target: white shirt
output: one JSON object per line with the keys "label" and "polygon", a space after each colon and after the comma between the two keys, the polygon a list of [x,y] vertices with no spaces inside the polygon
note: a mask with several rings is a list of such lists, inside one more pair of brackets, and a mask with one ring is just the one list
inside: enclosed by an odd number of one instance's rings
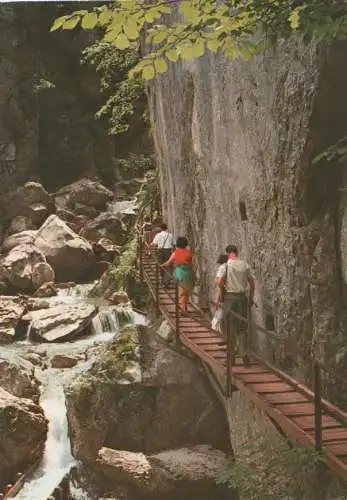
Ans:
{"label": "white shirt", "polygon": [[226,265],[225,270],[222,276],[226,277],[225,282],[225,288],[226,292],[233,293],[242,293],[247,291],[248,285],[248,279],[250,276],[250,267],[245,261],[238,259],[229,259]]}
{"label": "white shirt", "polygon": [[170,249],[174,247],[174,239],[172,234],[167,231],[161,231],[154,236],[153,242],[158,248],[163,249]]}
{"label": "white shirt", "polygon": [[220,264],[217,270],[216,275],[216,279],[220,278],[224,278],[226,275],[226,269],[227,263],[223,263],[225,264]]}

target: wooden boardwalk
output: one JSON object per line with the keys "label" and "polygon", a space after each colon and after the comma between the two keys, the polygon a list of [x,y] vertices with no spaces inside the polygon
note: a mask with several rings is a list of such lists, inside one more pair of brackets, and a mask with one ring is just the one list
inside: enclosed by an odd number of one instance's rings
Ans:
{"label": "wooden boardwalk", "polygon": [[[236,359],[235,364],[231,368],[231,383],[235,390],[240,390],[255,404],[269,416],[278,429],[292,441],[314,449],[316,444],[317,417],[321,426],[321,446],[326,464],[342,478],[347,480],[347,414],[323,399],[320,400],[321,417],[316,415],[315,396],[311,390],[286,374],[254,357],[248,366],[243,365],[241,359]],[[142,250],[141,260],[143,276],[154,298],[159,297],[158,307],[174,329],[179,329],[179,338],[180,342],[207,364],[218,379],[226,382],[227,374],[227,347],[226,343],[217,332],[213,331],[208,320],[201,311],[190,305],[187,314],[181,313],[177,317],[176,310],[175,289],[173,285],[167,289],[163,288],[156,277],[156,265],[154,256],[149,255],[145,250],[145,246],[141,245]]]}

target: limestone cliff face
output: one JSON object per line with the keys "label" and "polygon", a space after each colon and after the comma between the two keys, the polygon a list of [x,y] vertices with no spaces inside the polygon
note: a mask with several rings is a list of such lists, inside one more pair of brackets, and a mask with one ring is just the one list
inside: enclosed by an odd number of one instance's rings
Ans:
{"label": "limestone cliff face", "polygon": [[231,61],[210,54],[185,64],[173,64],[166,75],[157,78],[149,90],[149,95],[164,206],[168,220],[176,235],[186,233],[192,243],[198,261],[201,296],[214,295],[215,260],[228,243],[236,243],[253,268],[257,286],[255,319],[264,325],[274,326],[279,333],[288,335],[293,341],[288,343],[287,355],[297,362],[296,346],[300,343],[310,350],[318,346],[323,356],[335,355],[345,329],[345,283],[343,276],[345,241],[342,192],[344,164],[312,164],[312,158],[347,132],[347,110],[345,101],[347,45],[339,44],[325,51],[312,45],[306,47],[298,40],[291,40],[249,62]]}
{"label": "limestone cliff face", "polygon": [[2,4],[0,8],[0,146],[0,193],[14,188],[35,174],[37,166],[38,145],[37,141],[38,125],[38,116],[35,96],[32,92],[30,82],[25,76],[25,66],[23,62],[23,47],[26,51],[27,60],[32,58],[31,49],[25,45],[25,38],[17,10],[13,5]]}

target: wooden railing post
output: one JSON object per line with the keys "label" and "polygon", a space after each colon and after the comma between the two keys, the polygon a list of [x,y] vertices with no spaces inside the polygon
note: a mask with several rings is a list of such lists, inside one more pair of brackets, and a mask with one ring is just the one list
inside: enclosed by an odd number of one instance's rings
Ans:
{"label": "wooden railing post", "polygon": [[314,392],[315,414],[315,448],[316,452],[320,452],[322,448],[322,419],[321,396],[322,398],[321,391],[321,372],[320,367],[318,363],[314,362],[314,368],[313,366],[314,374]]}
{"label": "wooden railing post", "polygon": [[159,301],[159,263],[157,259],[155,262],[155,293],[156,313],[156,317],[159,317],[160,314]]}
{"label": "wooden railing post", "polygon": [[180,315],[179,296],[179,289],[178,284],[179,283],[175,282],[175,326],[176,336],[176,340],[179,340],[180,334],[180,322],[179,324],[180,319]]}

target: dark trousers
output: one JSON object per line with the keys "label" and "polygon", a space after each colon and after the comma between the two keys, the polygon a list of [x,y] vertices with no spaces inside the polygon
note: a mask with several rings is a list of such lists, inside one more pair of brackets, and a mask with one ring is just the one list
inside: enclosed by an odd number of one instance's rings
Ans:
{"label": "dark trousers", "polygon": [[234,356],[238,350],[240,356],[244,357],[247,352],[248,344],[248,324],[232,315],[232,311],[247,319],[247,315],[248,301],[245,293],[237,293],[225,292],[223,306],[223,329],[226,341],[229,341]]}
{"label": "dark trousers", "polygon": [[[161,264],[165,263],[170,257],[172,253],[172,249],[170,248],[171,249],[161,248],[163,249],[158,249],[158,259],[160,263]],[[167,285],[170,281],[170,277],[172,273],[172,270],[171,265],[170,267],[166,267],[165,270],[161,268],[160,271],[161,278],[164,285]]]}

